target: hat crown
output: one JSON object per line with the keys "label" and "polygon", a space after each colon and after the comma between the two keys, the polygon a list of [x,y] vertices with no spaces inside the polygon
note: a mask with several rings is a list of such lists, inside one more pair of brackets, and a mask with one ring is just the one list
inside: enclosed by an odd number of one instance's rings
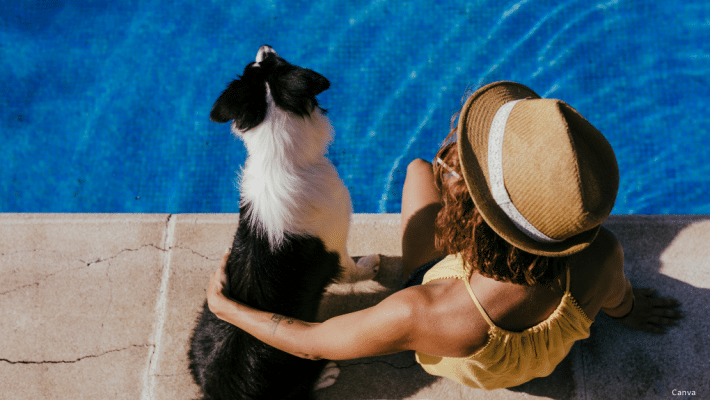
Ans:
{"label": "hat crown", "polygon": [[[528,87],[512,82],[498,82],[481,88],[468,99],[460,114],[458,130],[458,148],[464,179],[476,206],[486,222],[503,238],[518,248],[535,254],[557,256],[572,254],[589,245],[594,238],[601,223],[610,213],[615,201],[619,182],[618,167],[612,148],[601,133],[573,108],[561,100],[542,99]],[[500,192],[501,180],[508,199],[502,202],[493,192]],[[510,108],[500,128],[498,110]],[[500,146],[500,155],[495,156],[496,146]]]}
{"label": "hat crown", "polygon": [[618,167],[611,147],[601,133],[569,105],[559,100],[549,99],[532,99],[517,103],[507,121],[503,147],[503,172],[506,189],[513,204],[528,221],[541,232],[553,239],[563,240],[598,226],[610,213],[614,203],[618,186]]}

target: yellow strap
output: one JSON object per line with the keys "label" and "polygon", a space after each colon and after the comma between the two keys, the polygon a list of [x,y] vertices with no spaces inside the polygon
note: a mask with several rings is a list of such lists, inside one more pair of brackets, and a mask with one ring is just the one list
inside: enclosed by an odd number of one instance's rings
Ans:
{"label": "yellow strap", "polygon": [[[485,319],[489,326],[495,328],[496,326],[492,321],[487,313],[482,306],[473,292],[472,288],[470,285],[470,279],[466,279],[465,277],[459,277],[463,280],[470,295],[482,316]],[[570,272],[568,267],[566,274],[566,288],[565,293],[569,293],[570,279]]]}
{"label": "yellow strap", "polygon": [[488,315],[479,302],[472,290],[469,279],[463,278],[461,278],[464,282],[469,293],[475,304],[479,310],[482,316],[486,321],[490,327],[494,328],[496,327]]}

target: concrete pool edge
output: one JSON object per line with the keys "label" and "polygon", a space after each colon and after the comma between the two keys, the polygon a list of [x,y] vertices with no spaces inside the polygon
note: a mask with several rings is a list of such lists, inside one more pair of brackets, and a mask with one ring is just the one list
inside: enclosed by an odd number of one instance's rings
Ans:
{"label": "concrete pool edge", "polygon": [[[0,214],[0,310],[2,314],[0,354],[0,391],[12,398],[104,398],[142,398],[146,399],[193,398],[198,393],[186,368],[187,338],[203,298],[208,276],[231,241],[238,214]],[[656,287],[662,295],[680,298],[687,319],[663,337],[629,331],[599,314],[590,338],[575,346],[567,359],[550,375],[517,388],[484,392],[425,375],[409,353],[340,362],[341,376],[335,385],[316,393],[318,399],[395,398],[467,399],[472,398],[656,398],[672,396],[674,391],[693,391],[701,397],[710,395],[710,351],[705,339],[710,323],[710,215],[665,215],[651,216],[613,215],[604,224],[618,236],[625,249],[627,275],[634,285]],[[375,253],[383,255],[383,272],[377,280],[353,285],[335,285],[328,291],[321,315],[325,317],[372,305],[396,289],[399,279],[399,214],[354,214],[348,248],[354,257]]]}

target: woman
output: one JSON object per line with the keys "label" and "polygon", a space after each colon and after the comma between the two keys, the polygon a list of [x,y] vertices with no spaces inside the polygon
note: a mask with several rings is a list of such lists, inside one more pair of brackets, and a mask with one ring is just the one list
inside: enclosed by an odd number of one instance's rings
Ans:
{"label": "woman", "polygon": [[618,187],[618,169],[613,151],[600,132],[563,101],[542,99],[529,88],[512,82],[498,82],[479,89],[466,102],[449,137],[454,139],[440,149],[435,166],[418,159],[409,165],[403,190],[402,213],[402,258],[405,287],[373,307],[313,324],[253,309],[225,298],[222,293],[223,265],[213,274],[207,294],[211,312],[277,348],[303,358],[341,360],[415,350],[417,361],[431,374],[449,377],[472,387],[492,389],[518,385],[536,377],[549,375],[569,351],[574,342],[588,337],[591,323],[600,310],[633,328],[663,334],[663,326],[675,325],[681,313],[670,308],[680,305],[675,299],[651,298],[652,290],[632,289],[623,272],[623,250],[613,234],[600,226],[613,207]]}

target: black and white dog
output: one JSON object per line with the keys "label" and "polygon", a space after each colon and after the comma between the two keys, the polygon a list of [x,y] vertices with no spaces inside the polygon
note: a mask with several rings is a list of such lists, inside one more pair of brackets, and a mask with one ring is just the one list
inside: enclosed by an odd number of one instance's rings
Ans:
{"label": "black and white dog", "polygon": [[[380,262],[377,256],[365,257],[356,265],[347,253],[346,246],[352,207],[349,193],[325,154],[332,137],[332,129],[324,110],[319,107],[315,96],[329,88],[330,82],[318,73],[288,63],[269,46],[261,46],[255,61],[247,65],[240,79],[234,80],[215,102],[210,117],[213,122],[232,122],[232,131],[245,142],[248,155],[241,177],[241,199],[239,223],[227,264],[225,295],[258,309],[313,322],[326,286],[337,280],[353,282],[374,277]],[[268,346],[237,328],[216,318],[205,304],[192,336],[189,350],[190,368],[206,399],[308,399],[326,362],[301,359]]]}

